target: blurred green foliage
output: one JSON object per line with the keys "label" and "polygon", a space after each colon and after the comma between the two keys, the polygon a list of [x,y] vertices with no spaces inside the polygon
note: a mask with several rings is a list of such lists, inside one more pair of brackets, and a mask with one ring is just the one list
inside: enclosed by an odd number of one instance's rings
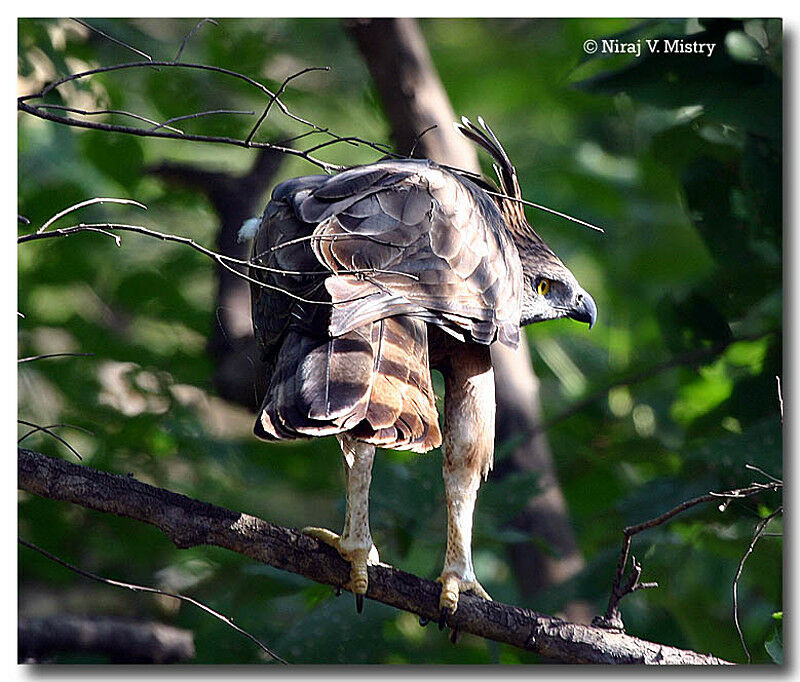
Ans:
{"label": "blurred green foliage", "polygon": [[[650,518],[695,495],[747,483],[758,475],[744,469],[746,462],[782,476],[782,439],[775,378],[782,373],[781,21],[484,20],[435,19],[421,24],[456,113],[487,118],[514,159],[526,197],[606,227],[604,237],[542,213],[529,212],[529,219],[597,300],[601,319],[590,335],[583,326],[562,320],[528,329],[552,448],[587,567],[581,574],[524,605],[552,613],[579,598],[599,614],[605,607],[623,526]],[[25,244],[19,250],[20,355],[73,350],[94,356],[26,362],[19,370],[19,417],[42,424],[68,423],[93,431],[62,430],[91,467],[126,473],[182,493],[288,525],[341,525],[343,501],[339,454],[333,439],[269,447],[250,436],[252,416],[213,397],[205,341],[215,322],[213,265],[194,251],[126,234],[119,249],[102,234]],[[20,535],[87,569],[110,577],[182,590],[224,612],[293,663],[528,663],[535,656],[468,636],[455,648],[434,628],[421,629],[413,616],[370,602],[358,617],[350,597],[221,550],[203,547],[180,551],[151,527],[22,494],[19,517]],[[137,223],[212,244],[218,222],[206,199],[192,191],[175,189],[147,174],[146,167],[166,158],[241,173],[254,158],[249,150],[74,129],[19,115],[19,211],[36,227],[71,203],[99,196],[135,198],[148,206],[147,214],[123,206],[92,206],[58,225],[98,219]],[[768,497],[731,504],[724,513],[711,506],[698,508],[633,540],[647,579],[661,586],[629,596],[621,605],[629,633],[652,640],[745,661],[732,618],[732,580],[757,522],[781,503]],[[283,99],[294,112],[340,134],[388,142],[389,132],[364,64],[336,19],[226,20],[202,26],[186,45],[181,59],[234,69],[274,87],[301,67],[328,65],[333,71],[310,73],[292,82]],[[372,530],[384,560],[431,579],[441,568],[446,537],[439,457],[386,453],[377,459],[372,492]],[[23,549],[20,553],[20,606],[27,614],[59,608],[157,618],[195,631],[199,663],[244,663],[262,660],[253,644],[196,609],[92,584]],[[218,73],[148,68],[100,74],[50,93],[47,103],[90,109],[124,109],[158,120],[214,109],[263,110],[260,93]],[[19,21],[20,95],[69,72],[140,58],[69,20]],[[505,548],[521,538],[505,525],[536,488],[536,477],[517,475],[484,485],[476,511],[475,558],[478,576],[494,598],[523,605]],[[761,539],[745,567],[739,588],[740,621],[754,662],[782,661],[781,630],[782,538]],[[172,59],[195,20],[95,20],[88,22],[157,59]],[[673,54],[585,55],[582,42],[605,37],[627,40],[674,37],[717,44],[713,57]],[[218,114],[175,123],[187,132],[245,137],[255,117]],[[337,144],[320,153],[326,160],[354,165],[376,159],[374,150]],[[272,139],[304,133],[303,126],[273,111],[256,139]],[[50,455],[73,458],[61,445],[39,433],[24,442]],[[319,171],[302,160],[289,158],[277,179]],[[107,114],[94,119],[136,125],[131,118]]]}

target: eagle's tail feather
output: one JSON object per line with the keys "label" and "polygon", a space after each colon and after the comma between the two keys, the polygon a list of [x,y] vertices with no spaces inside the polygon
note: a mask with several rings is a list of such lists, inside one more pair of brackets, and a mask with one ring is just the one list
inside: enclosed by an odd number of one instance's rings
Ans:
{"label": "eagle's tail feather", "polygon": [[292,330],[287,334],[277,360],[276,367],[255,428],[256,435],[267,440],[283,440],[348,432],[357,439],[390,449],[407,449],[424,452],[441,445],[441,437],[428,360],[427,329],[424,322],[406,316],[397,316],[368,323],[341,336],[325,340],[314,339]]}

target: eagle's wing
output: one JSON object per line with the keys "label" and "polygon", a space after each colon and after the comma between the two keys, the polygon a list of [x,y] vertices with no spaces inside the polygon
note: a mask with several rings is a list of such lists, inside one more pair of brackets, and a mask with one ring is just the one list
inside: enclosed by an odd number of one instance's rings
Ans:
{"label": "eagle's wing", "polygon": [[522,269],[516,247],[494,202],[475,184],[428,161],[403,160],[382,162],[352,169],[298,188],[286,197],[300,221],[316,226],[310,244],[319,262],[335,275],[325,279],[325,286],[333,301],[329,331],[336,337],[372,321],[403,314],[437,325],[461,339],[487,344],[497,339],[513,347],[518,344]]}
{"label": "eagle's wing", "polygon": [[384,161],[332,176],[311,176],[288,181],[275,188],[254,242],[251,275],[267,287],[253,286],[253,318],[256,335],[270,366],[270,382],[254,432],[264,439],[286,439],[349,432],[361,440],[385,447],[426,451],[442,442],[429,368],[427,323],[435,324],[461,339],[488,345],[497,338],[512,346],[518,343],[522,272],[517,250],[494,203],[477,186],[428,161]]}

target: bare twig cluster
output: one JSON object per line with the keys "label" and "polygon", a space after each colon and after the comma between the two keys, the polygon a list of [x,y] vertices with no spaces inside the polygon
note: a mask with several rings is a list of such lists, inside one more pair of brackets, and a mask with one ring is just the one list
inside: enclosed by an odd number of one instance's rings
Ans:
{"label": "bare twig cluster", "polygon": [[[309,72],[330,70],[329,66],[304,68],[286,77],[274,92],[262,83],[244,74],[219,66],[180,61],[185,46],[204,23],[217,24],[213,20],[203,19],[185,36],[173,61],[155,60],[143,52],[78,19],[74,20],[111,41],[144,57],[144,61],[132,62],[96,67],[64,76],[43,86],[39,91],[20,96],[17,101],[18,110],[38,118],[69,126],[146,137],[152,137],[231,145],[245,148],[268,149],[301,158],[330,174],[347,168],[319,158],[316,153],[337,144],[368,147],[386,157],[407,158],[387,145],[352,135],[342,136],[295,113],[280,99],[291,81]],[[253,111],[218,109],[190,113],[159,122],[141,114],[124,110],[102,109],[89,110],[41,101],[64,84],[90,78],[99,74],[125,70],[145,69],[184,69],[211,72],[242,82],[255,89],[268,98],[262,113],[244,138],[187,133],[170,124],[211,115],[255,115]],[[261,126],[275,106],[287,118],[308,128],[308,130],[278,143],[254,140]],[[602,228],[541,204],[486,189],[488,194],[535,208],[602,233]],[[87,117],[105,115],[121,116],[147,123],[149,127],[138,127],[85,120],[67,114]],[[292,148],[291,142],[308,139],[316,134],[328,138],[303,149]],[[465,177],[480,178],[480,174],[445,164],[440,165]],[[418,139],[437,126],[430,126],[417,134]]]}
{"label": "bare twig cluster", "polygon": [[[267,251],[256,254],[248,260],[231,257],[208,248],[187,237],[158,231],[139,225],[106,222],[98,223],[84,223],[62,228],[51,228],[56,221],[72,212],[90,205],[108,203],[133,205],[146,210],[146,206],[134,200],[104,197],[98,197],[77,203],[53,215],[36,231],[18,236],[17,245],[41,240],[64,237],[87,232],[99,233],[112,238],[117,246],[121,246],[121,238],[113,232],[135,233],[164,241],[185,245],[209,258],[234,275],[256,286],[276,291],[296,301],[322,305],[333,305],[332,301],[324,299],[307,299],[278,286],[253,278],[235,267],[248,268],[283,275],[307,275],[325,277],[331,275],[327,270],[304,271],[276,268],[260,264],[264,257],[278,250],[306,241],[328,239],[332,240],[347,239],[365,239],[387,245],[393,245],[369,235],[350,234],[336,235],[311,235],[285,241],[272,247]],[[378,273],[389,273],[417,279],[416,275],[397,271],[372,268],[341,269],[340,274],[354,274],[365,277]],[[343,303],[359,300],[365,296],[344,300]]]}
{"label": "bare twig cluster", "polygon": [[[636,534],[663,524],[679,514],[702,503],[723,501],[720,506],[723,510],[731,500],[741,499],[768,492],[774,492],[783,488],[782,481],[775,479],[765,483],[753,483],[749,486],[719,493],[711,492],[686,501],[666,512],[652,519],[623,529],[623,539],[607,608],[604,615],[595,617],[593,624],[600,627],[624,632],[624,625],[619,609],[619,604],[622,598],[635,591],[659,586],[654,582],[640,583],[642,566],[630,552],[632,539]],[[625,572],[629,556],[631,560],[631,571],[626,577]],[[761,533],[769,520],[781,511],[775,511],[760,528]],[[755,538],[742,562],[751,551],[758,537]],[[735,584],[741,573],[740,565]],[[755,534],[760,537],[760,531]]]}
{"label": "bare twig cluster", "polygon": [[[302,158],[327,172],[342,170],[342,166],[327,162],[314,155],[318,151],[340,143],[366,146],[385,155],[395,155],[387,146],[355,136],[341,136],[294,113],[280,98],[291,81],[311,71],[328,71],[330,67],[306,67],[290,75],[274,90],[246,75],[230,69],[204,64],[180,61],[186,44],[204,23],[217,23],[206,19],[197,24],[184,38],[173,60],[155,60],[145,53],[78,19],[74,20],[110,41],[146,58],[141,61],[102,66],[70,74],[45,85],[39,91],[20,96],[17,101],[18,110],[36,117],[69,126],[148,137],[154,137],[224,144],[247,148],[266,148]],[[186,133],[172,124],[182,121],[212,115],[255,115],[253,111],[218,109],[190,113],[159,122],[141,114],[122,110],[106,109],[89,110],[42,101],[51,93],[66,84],[110,72],[142,69],[183,69],[212,72],[244,83],[268,98],[265,108],[247,135],[243,138]],[[273,108],[277,107],[285,117],[310,129],[280,144],[255,140],[256,135]],[[85,120],[68,114],[86,117],[105,115],[123,116],[145,123],[150,127],[139,127]],[[321,135],[328,138],[305,149],[297,149],[287,146],[289,142],[308,138],[313,135]]]}

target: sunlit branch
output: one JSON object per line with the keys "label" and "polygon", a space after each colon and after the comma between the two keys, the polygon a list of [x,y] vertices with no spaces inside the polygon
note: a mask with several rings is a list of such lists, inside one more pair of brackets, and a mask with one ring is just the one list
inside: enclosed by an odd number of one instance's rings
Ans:
{"label": "sunlit branch", "polygon": [[[110,474],[45,456],[23,448],[18,448],[18,487],[33,494],[125,517],[153,525],[161,530],[181,549],[201,545],[212,545],[236,552],[279,569],[302,575],[319,583],[341,588],[349,581],[349,566],[333,548],[296,530],[282,527],[243,513],[222,508],[146,484],[132,477]],[[576,623],[465,593],[461,595],[458,610],[447,618],[451,628],[531,651],[553,659],[575,663],[599,663],[720,665],[728,662],[710,655],[650,642],[628,635]],[[415,614],[429,620],[438,619],[440,585],[384,564],[369,566],[369,585],[366,597]]]}
{"label": "sunlit branch", "polygon": [[93,353],[60,352],[50,353],[42,354],[20,358],[17,360],[18,364],[50,358],[61,357],[86,357],[93,356]]}

